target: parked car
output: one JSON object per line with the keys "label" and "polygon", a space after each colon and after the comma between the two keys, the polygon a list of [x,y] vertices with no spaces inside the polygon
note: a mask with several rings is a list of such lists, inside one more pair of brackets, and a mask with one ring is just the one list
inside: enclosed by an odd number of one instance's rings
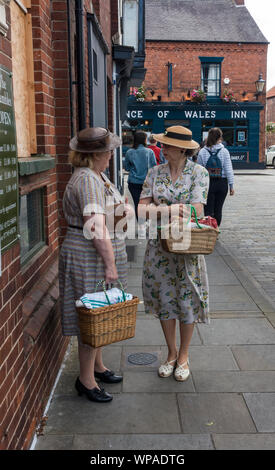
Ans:
{"label": "parked car", "polygon": [[267,149],[266,154],[266,165],[273,165],[274,169],[275,167],[275,145],[272,145]]}

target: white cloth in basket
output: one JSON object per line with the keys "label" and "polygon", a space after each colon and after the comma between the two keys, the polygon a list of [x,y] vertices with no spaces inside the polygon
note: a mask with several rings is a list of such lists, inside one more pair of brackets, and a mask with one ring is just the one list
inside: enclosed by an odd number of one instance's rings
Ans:
{"label": "white cloth in basket", "polygon": [[[94,308],[98,308],[108,306],[109,304],[104,291],[92,293],[87,293],[83,295],[80,299],[76,301],[76,307],[83,307],[83,304],[87,309]],[[111,304],[115,304],[117,303],[124,302],[124,298],[123,293],[120,289],[116,288],[112,288],[106,291],[107,295]],[[125,293],[126,300],[132,300],[133,295],[129,293]]]}

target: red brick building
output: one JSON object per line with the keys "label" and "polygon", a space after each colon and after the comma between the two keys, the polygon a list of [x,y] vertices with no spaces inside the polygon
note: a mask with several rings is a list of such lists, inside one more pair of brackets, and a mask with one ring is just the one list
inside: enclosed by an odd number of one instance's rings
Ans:
{"label": "red brick building", "polygon": [[[58,251],[66,230],[66,225],[62,215],[62,195],[72,171],[67,159],[69,139],[79,130],[90,125],[105,126],[118,133],[123,112],[123,93],[126,97],[130,78],[135,84],[133,69],[135,49],[123,44],[120,23],[122,12],[122,0],[91,1],[85,0],[0,0],[0,226],[1,231],[0,306],[0,449],[28,449],[40,421],[68,345],[68,339],[62,338],[58,305]],[[119,187],[122,178],[120,150],[114,155],[110,174]],[[101,109],[95,104],[101,99]]]}
{"label": "red brick building", "polygon": [[[133,130],[141,127],[149,132],[162,132],[168,125],[181,124],[191,128],[195,140],[202,142],[211,126],[221,127],[235,168],[262,168],[265,163],[265,89],[261,96],[257,94],[255,82],[262,76],[262,80],[266,80],[266,70],[268,42],[261,32],[245,6],[244,0],[217,0],[197,1],[176,0],[172,2],[149,0],[146,3],[146,78],[144,82],[147,97],[143,103],[134,101],[130,96],[128,111],[127,127],[123,130],[129,142],[129,124]],[[206,100],[198,104],[192,97],[192,91],[199,89],[205,93]],[[235,100],[227,102],[225,95],[231,91]]]}

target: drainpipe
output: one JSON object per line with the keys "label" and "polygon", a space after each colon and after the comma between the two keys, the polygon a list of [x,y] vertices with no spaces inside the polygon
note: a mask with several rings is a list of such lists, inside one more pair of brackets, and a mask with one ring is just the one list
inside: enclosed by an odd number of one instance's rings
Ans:
{"label": "drainpipe", "polygon": [[70,120],[71,120],[70,124],[71,132],[71,137],[73,137],[74,132],[73,117],[74,119],[73,112],[73,98],[72,83],[73,85],[72,78],[72,67],[71,46],[71,25],[70,4],[70,0],[67,0],[67,15],[68,35],[68,56],[69,76],[69,89],[70,109]]}
{"label": "drainpipe", "polygon": [[78,96],[78,112],[79,130],[85,129],[86,125],[86,109],[85,76],[84,50],[84,33],[83,18],[84,14],[83,5],[83,0],[76,0],[75,3],[76,30],[76,47],[77,51],[76,55],[77,59],[77,74]]}

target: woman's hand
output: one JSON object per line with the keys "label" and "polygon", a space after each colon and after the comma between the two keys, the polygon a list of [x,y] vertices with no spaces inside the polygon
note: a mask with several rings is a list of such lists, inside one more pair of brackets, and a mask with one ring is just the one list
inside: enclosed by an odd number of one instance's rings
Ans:
{"label": "woman's hand", "polygon": [[105,267],[105,281],[106,285],[114,282],[118,280],[118,276],[117,269],[114,263],[110,265]]}
{"label": "woman's hand", "polygon": [[232,196],[236,193],[235,192],[233,188],[231,189],[230,190],[230,196]]}

